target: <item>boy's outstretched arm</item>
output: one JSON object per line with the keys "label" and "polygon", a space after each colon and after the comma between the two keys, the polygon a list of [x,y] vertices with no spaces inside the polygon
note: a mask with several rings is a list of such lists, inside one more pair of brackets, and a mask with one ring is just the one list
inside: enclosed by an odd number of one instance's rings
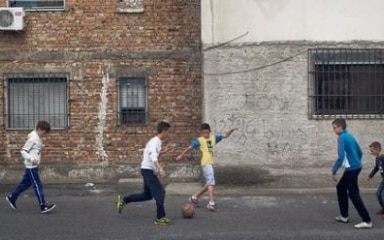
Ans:
{"label": "boy's outstretched arm", "polygon": [[236,130],[237,130],[237,128],[233,128],[235,129],[232,129],[222,135],[223,138],[229,138],[227,137],[231,136],[232,133]]}
{"label": "boy's outstretched arm", "polygon": [[174,144],[171,144],[167,145],[163,148],[161,149],[160,154],[161,155],[166,153],[170,153],[173,152],[176,147],[176,145]]}
{"label": "boy's outstretched arm", "polygon": [[194,148],[192,146],[188,146],[181,154],[176,157],[176,161],[177,161],[181,160],[184,155],[185,154],[192,149]]}

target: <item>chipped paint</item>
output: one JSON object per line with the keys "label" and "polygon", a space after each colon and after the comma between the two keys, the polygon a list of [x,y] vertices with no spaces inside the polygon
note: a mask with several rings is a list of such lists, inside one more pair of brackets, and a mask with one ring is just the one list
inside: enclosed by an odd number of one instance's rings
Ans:
{"label": "chipped paint", "polygon": [[110,79],[108,71],[104,72],[104,71],[100,66],[100,71],[103,77],[102,76],[101,82],[102,84],[100,94],[100,102],[98,115],[97,132],[96,140],[97,144],[97,155],[98,153],[100,160],[101,158],[101,163],[103,166],[107,166],[109,161],[108,156],[104,148],[104,131],[106,123],[108,96],[107,98],[109,83],[110,83]]}

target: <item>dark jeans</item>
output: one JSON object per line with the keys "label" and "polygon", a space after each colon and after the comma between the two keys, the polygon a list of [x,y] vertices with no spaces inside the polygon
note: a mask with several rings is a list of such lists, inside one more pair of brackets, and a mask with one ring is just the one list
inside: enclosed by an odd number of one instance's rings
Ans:
{"label": "dark jeans", "polygon": [[371,222],[371,219],[362,199],[361,200],[358,184],[358,176],[361,171],[361,168],[354,170],[345,170],[343,175],[337,185],[337,193],[340,212],[342,217],[348,217],[348,210],[349,206],[348,197],[350,198],[358,213],[364,222]]}
{"label": "dark jeans", "polygon": [[376,195],[377,193],[377,198],[380,205],[383,211],[384,209],[384,179],[383,179],[378,189]]}
{"label": "dark jeans", "polygon": [[14,201],[16,201],[20,194],[26,190],[31,186],[32,186],[34,190],[41,208],[44,206],[45,202],[43,189],[42,184],[40,180],[38,172],[38,167],[30,169],[26,168],[23,177],[21,181],[15,189],[10,195],[10,198]]}
{"label": "dark jeans", "polygon": [[158,178],[154,171],[147,169],[141,169],[141,172],[144,182],[143,192],[138,194],[134,194],[128,195],[124,197],[124,201],[125,203],[136,202],[147,201],[152,199],[153,198],[155,199],[157,208],[157,218],[161,218],[166,216],[164,206],[165,192],[164,188]]}

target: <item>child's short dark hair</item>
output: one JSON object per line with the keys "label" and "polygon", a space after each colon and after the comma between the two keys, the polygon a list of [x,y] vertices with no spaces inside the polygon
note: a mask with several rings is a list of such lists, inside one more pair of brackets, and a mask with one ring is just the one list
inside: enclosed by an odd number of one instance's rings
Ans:
{"label": "child's short dark hair", "polygon": [[379,142],[375,141],[373,142],[369,145],[369,147],[379,151],[381,151],[381,144]]}
{"label": "child's short dark hair", "polygon": [[39,121],[36,126],[36,130],[40,130],[39,129],[48,133],[50,132],[51,128],[50,124],[46,121]]}
{"label": "child's short dark hair", "polygon": [[335,119],[332,123],[332,125],[336,125],[337,126],[342,127],[342,128],[344,131],[347,127],[346,120],[342,118],[339,118]]}
{"label": "child's short dark hair", "polygon": [[158,133],[162,133],[164,131],[169,131],[167,130],[171,127],[170,123],[169,123],[165,121],[160,121],[162,122],[158,123],[157,130]]}
{"label": "child's short dark hair", "polygon": [[211,131],[210,125],[207,123],[203,123],[201,126],[201,130],[207,130]]}

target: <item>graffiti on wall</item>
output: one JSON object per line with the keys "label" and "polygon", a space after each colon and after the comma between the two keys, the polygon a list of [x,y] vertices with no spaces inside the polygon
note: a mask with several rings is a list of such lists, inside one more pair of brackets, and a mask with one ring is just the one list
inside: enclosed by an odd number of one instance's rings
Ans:
{"label": "graffiti on wall", "polygon": [[[212,121],[215,132],[224,132],[232,128],[238,128],[238,132],[231,137],[231,141],[241,148],[248,149],[258,146],[268,158],[280,158],[283,160],[295,159],[304,152],[305,145],[310,134],[305,131],[302,127],[290,122],[283,118],[285,114],[289,113],[290,107],[289,99],[277,96],[258,95],[231,95],[221,101],[222,106],[227,106],[228,111],[224,111],[220,108],[221,111],[226,113],[216,114]],[[279,119],[274,118],[276,114],[280,115]]]}
{"label": "graffiti on wall", "polygon": [[236,107],[229,109],[239,111],[277,111],[285,113],[289,112],[290,99],[284,97],[264,95],[246,94],[230,94],[224,95],[213,96],[215,102],[220,102],[222,106],[230,106],[236,103]]}

